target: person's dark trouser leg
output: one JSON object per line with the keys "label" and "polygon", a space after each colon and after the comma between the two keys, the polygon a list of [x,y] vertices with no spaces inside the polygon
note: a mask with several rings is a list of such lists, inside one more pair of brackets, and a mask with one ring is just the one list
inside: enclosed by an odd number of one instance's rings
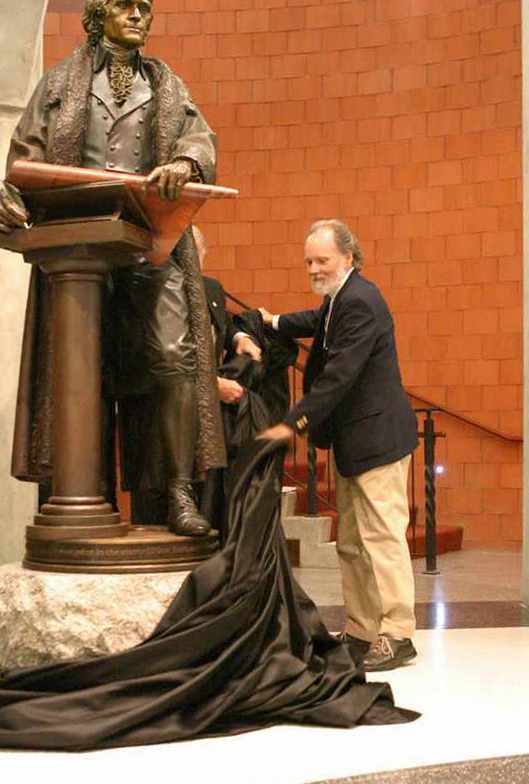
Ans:
{"label": "person's dark trouser leg", "polygon": [[221,547],[225,544],[227,536],[226,503],[226,497],[224,489],[224,477],[226,469],[210,469],[207,474],[201,490],[199,507],[201,513],[208,521],[212,527],[218,530],[220,539]]}

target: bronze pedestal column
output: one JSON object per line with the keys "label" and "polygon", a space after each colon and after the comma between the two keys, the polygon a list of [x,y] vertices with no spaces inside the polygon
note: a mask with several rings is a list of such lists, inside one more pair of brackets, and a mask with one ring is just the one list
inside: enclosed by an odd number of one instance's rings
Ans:
{"label": "bronze pedestal column", "polygon": [[34,526],[28,527],[26,565],[32,567],[34,557],[38,561],[46,552],[57,548],[59,541],[79,539],[125,536],[129,527],[101,494],[102,475],[101,420],[101,313],[102,287],[112,264],[101,259],[102,251],[87,245],[61,249],[60,257],[51,251],[30,254],[38,258],[40,269],[51,278],[53,309],[53,464],[52,495],[35,517]]}

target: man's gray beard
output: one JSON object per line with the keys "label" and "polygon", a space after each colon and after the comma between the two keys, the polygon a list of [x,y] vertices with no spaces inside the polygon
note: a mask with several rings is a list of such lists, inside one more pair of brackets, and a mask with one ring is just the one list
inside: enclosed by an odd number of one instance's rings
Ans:
{"label": "man's gray beard", "polygon": [[333,280],[329,280],[326,282],[316,282],[311,279],[310,283],[313,293],[323,297],[328,296],[333,296],[340,286],[347,274],[348,270],[344,270],[343,273],[336,273]]}

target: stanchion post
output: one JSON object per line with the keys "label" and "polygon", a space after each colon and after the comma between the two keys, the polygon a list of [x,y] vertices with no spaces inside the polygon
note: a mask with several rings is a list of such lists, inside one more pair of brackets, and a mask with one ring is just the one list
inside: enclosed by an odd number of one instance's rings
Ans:
{"label": "stanchion post", "polygon": [[425,483],[425,516],[426,574],[440,574],[437,565],[436,507],[435,466],[435,426],[430,410],[426,412],[426,417],[423,425],[424,439],[424,461]]}
{"label": "stanchion post", "polygon": [[431,413],[440,410],[435,408],[416,409],[416,413],[425,413],[425,419],[423,425],[423,431],[418,434],[424,438],[424,465],[425,487],[425,536],[426,566],[424,574],[435,575],[440,573],[437,567],[437,544],[436,521],[436,503],[435,442],[438,437],[445,437],[444,433],[435,433],[435,423]]}
{"label": "stanchion post", "polygon": [[307,508],[309,516],[315,516],[317,513],[317,469],[316,465],[317,461],[317,455],[315,446],[309,441],[307,447],[307,468],[308,472],[307,483]]}

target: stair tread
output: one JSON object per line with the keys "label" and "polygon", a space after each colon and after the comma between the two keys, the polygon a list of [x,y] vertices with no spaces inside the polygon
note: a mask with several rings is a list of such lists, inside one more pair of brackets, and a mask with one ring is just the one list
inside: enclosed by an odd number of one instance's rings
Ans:
{"label": "stair tread", "polygon": [[[440,524],[436,526],[437,542],[437,554],[442,555],[443,553],[461,550],[463,541],[464,527],[460,525]],[[415,547],[411,554],[413,558],[425,557],[425,527],[417,524],[415,532]],[[321,512],[321,516],[331,517],[332,520],[329,543],[335,543],[337,534],[338,522],[338,516],[335,510],[325,510]],[[413,543],[413,531],[410,525],[406,533],[407,540],[410,550]],[[309,521],[306,525],[310,525]]]}

